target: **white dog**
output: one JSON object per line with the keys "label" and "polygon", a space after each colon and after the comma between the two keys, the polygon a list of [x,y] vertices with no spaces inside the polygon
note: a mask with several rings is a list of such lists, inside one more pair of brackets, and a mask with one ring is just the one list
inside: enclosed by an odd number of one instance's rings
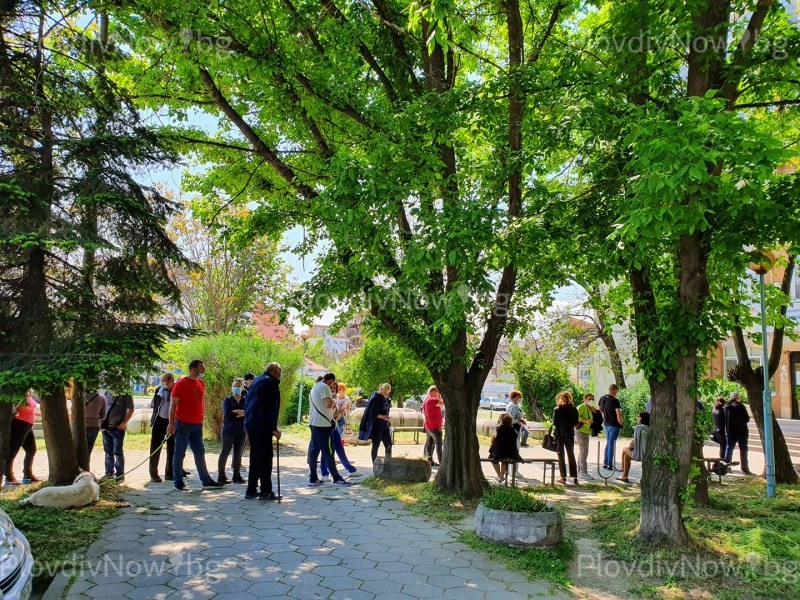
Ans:
{"label": "white dog", "polygon": [[56,487],[47,487],[39,490],[19,502],[43,507],[64,508],[82,507],[100,500],[100,488],[91,472],[87,471],[82,471],[71,485]]}

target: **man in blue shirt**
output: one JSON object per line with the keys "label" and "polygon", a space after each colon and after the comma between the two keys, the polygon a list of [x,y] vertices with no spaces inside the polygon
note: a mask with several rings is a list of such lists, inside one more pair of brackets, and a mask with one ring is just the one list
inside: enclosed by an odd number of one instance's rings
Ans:
{"label": "man in blue shirt", "polygon": [[[266,500],[275,500],[277,496],[273,493],[271,477],[273,462],[272,436],[280,440],[281,434],[277,427],[280,402],[280,391],[279,387],[282,370],[278,363],[270,363],[267,367],[265,373],[254,380],[245,398],[245,409],[244,424],[250,444],[250,467],[245,498],[250,499],[260,498]],[[258,493],[259,482],[262,490]]]}

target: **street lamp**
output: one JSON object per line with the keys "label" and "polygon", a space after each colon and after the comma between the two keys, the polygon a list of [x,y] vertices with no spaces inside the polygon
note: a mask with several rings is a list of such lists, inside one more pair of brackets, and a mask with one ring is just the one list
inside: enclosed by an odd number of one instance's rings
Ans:
{"label": "street lamp", "polygon": [[305,360],[307,341],[309,339],[310,335],[309,331],[305,330],[300,333],[300,336],[303,342],[302,347],[302,356],[301,377],[299,389],[299,396],[297,416],[297,423],[300,424],[301,420],[302,405],[304,389],[304,381],[306,361]]}
{"label": "street lamp", "polygon": [[767,487],[767,497],[775,497],[775,473],[771,394],[769,388],[767,333],[765,291],[765,274],[773,267],[775,260],[774,253],[767,251],[750,250],[754,261],[747,267],[759,275],[760,285],[760,302],[763,356],[762,357],[763,389],[764,441],[765,464]]}

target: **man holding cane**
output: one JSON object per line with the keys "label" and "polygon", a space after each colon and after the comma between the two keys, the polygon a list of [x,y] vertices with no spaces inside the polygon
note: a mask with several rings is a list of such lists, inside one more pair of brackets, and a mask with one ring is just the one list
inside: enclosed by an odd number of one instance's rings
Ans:
{"label": "man holding cane", "polygon": [[[279,387],[282,370],[278,363],[270,363],[267,367],[265,373],[254,380],[245,398],[245,427],[250,444],[250,467],[245,499],[254,499],[275,500],[276,496],[272,489],[273,450],[272,441],[273,435],[278,441],[282,435],[277,426],[280,403],[280,391]],[[261,491],[258,493],[259,484]]]}

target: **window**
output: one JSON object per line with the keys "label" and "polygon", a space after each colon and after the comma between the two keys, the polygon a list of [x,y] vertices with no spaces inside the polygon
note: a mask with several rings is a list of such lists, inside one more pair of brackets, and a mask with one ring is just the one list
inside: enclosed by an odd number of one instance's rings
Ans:
{"label": "window", "polygon": [[[731,346],[725,346],[725,371],[726,373],[737,365],[738,359],[735,347]],[[761,348],[750,346],[748,348],[749,358],[754,369],[760,366],[762,361]]]}

